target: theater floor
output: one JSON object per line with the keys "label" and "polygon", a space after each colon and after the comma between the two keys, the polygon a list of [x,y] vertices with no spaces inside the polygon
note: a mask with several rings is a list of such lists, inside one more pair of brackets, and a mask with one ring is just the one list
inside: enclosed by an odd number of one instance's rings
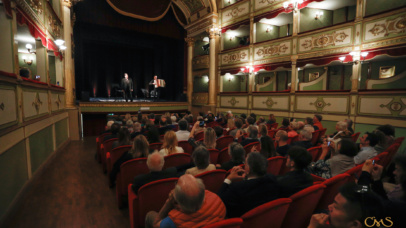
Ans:
{"label": "theater floor", "polygon": [[81,141],[74,141],[57,154],[30,187],[28,193],[22,198],[22,202],[19,206],[16,211],[6,222],[6,227],[20,228],[21,227],[61,228],[82,227],[130,227],[128,213],[128,209],[118,209],[115,197],[115,189],[108,188],[108,179],[102,172],[100,164],[95,161],[94,156],[96,148],[95,137],[88,137]]}

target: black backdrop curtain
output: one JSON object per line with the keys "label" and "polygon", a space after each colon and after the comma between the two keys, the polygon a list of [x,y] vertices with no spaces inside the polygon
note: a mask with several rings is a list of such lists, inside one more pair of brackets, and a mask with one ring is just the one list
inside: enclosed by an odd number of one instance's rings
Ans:
{"label": "black backdrop curtain", "polygon": [[134,86],[137,90],[138,97],[142,96],[141,88],[151,88],[148,85],[155,74],[161,79],[166,80],[166,88],[162,89],[161,94],[161,98],[168,100],[177,100],[183,92],[184,68],[184,41],[182,40],[131,31],[103,26],[78,22],[74,26],[75,53],[75,67],[76,89],[76,98],[81,99],[82,92],[88,92],[91,97],[106,97],[115,95],[111,88],[112,84],[119,84],[125,73],[128,73],[129,77],[133,79]]}

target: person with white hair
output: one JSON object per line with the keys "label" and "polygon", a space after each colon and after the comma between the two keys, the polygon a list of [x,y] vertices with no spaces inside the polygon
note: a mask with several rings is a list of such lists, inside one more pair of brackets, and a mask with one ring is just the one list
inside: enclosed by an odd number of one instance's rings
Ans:
{"label": "person with white hair", "polygon": [[151,154],[150,154],[147,159],[147,165],[150,171],[148,174],[144,174],[138,175],[134,178],[132,189],[137,195],[139,188],[140,188],[144,185],[149,183],[153,181],[159,180],[167,178],[176,177],[177,173],[176,167],[173,167],[163,170],[162,169],[164,165],[164,156],[160,153],[155,152]]}
{"label": "person with white hair", "polygon": [[299,137],[299,141],[295,142],[290,145],[294,146],[298,146],[303,147],[306,149],[308,149],[312,147],[313,146],[311,142],[312,138],[312,133],[311,131],[312,129],[305,127],[300,133]]}
{"label": "person with white hair", "polygon": [[345,138],[350,139],[351,137],[351,133],[348,129],[347,124],[347,122],[343,121],[339,121],[338,123],[337,121],[336,128],[337,132],[330,136],[332,137],[329,138],[330,142],[332,140],[336,141],[336,140]]}

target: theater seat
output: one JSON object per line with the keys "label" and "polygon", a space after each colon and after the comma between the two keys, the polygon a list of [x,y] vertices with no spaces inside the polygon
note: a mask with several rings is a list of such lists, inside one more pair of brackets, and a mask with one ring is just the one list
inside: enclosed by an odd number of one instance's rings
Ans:
{"label": "theater seat", "polygon": [[357,180],[359,177],[362,171],[363,164],[360,164],[356,166],[345,172],[346,173],[350,175],[352,180],[353,181]]}
{"label": "theater seat", "polygon": [[206,190],[208,190],[212,192],[217,193],[221,187],[223,183],[227,172],[224,170],[218,169],[220,170],[216,170],[208,171],[197,175],[194,177],[202,179],[204,184],[205,184]]}
{"label": "theater seat", "polygon": [[186,153],[176,153],[164,157],[165,162],[164,165],[163,169],[168,169],[166,168],[174,167],[182,165],[188,164],[191,162],[191,158],[190,154]]}
{"label": "theater seat", "polygon": [[197,141],[204,138],[204,131],[200,131],[202,132],[198,132],[194,137],[195,140]]}
{"label": "theater seat", "polygon": [[335,197],[338,193],[340,187],[350,181],[351,181],[350,176],[349,174],[345,173],[343,173],[335,176],[329,179],[325,180],[322,184],[324,184],[326,187],[320,200],[316,208],[318,210],[328,209],[328,204],[329,206],[333,202]]}
{"label": "theater seat", "polygon": [[136,158],[138,159],[133,159],[123,163],[120,167],[120,171],[117,175],[116,182],[116,197],[119,209],[120,208],[124,206],[123,202],[127,195],[127,188],[129,184],[133,181],[134,177],[138,175],[143,174],[149,173],[149,170],[146,163],[147,159],[148,158]]}
{"label": "theater seat", "polygon": [[113,166],[115,163],[123,154],[131,149],[132,145],[122,145],[124,146],[120,146],[113,149],[112,150],[112,151],[107,153],[109,153],[109,156],[106,156],[107,169],[107,173],[110,174],[111,171]]}
{"label": "theater seat", "polygon": [[280,198],[264,204],[257,207],[247,212],[241,216],[243,223],[241,227],[245,228],[249,228],[253,227],[258,228],[280,228],[287,212],[290,204],[292,200],[288,198]]}
{"label": "theater seat", "polygon": [[314,146],[316,147],[312,147],[306,150],[310,153],[310,154],[312,157],[312,161],[315,162],[317,161],[320,156],[322,151],[322,147],[320,146]]}
{"label": "theater seat", "polygon": [[138,195],[132,191],[132,184],[129,184],[126,190],[128,191],[128,199],[129,209],[130,223],[132,228],[140,227],[144,227],[146,214],[150,211],[159,211],[165,203],[168,198],[169,193],[174,189],[178,178],[168,178],[166,179],[154,181],[142,186],[138,191]]}
{"label": "theater seat", "polygon": [[215,149],[208,149],[210,156],[210,163],[213,164],[217,164],[218,157],[219,153],[219,150]]}
{"label": "theater seat", "polygon": [[322,184],[317,184],[319,185],[314,185],[300,191],[296,193],[289,197],[292,201],[289,208],[281,227],[286,228],[303,228],[307,227],[310,221],[311,216],[317,205],[321,197],[326,186]]}
{"label": "theater seat", "polygon": [[164,143],[153,143],[149,144],[149,146],[150,150],[158,150],[158,152],[161,148],[163,144]]}
{"label": "theater seat", "polygon": [[101,162],[101,147],[103,140],[104,142],[104,137],[108,135],[112,135],[111,134],[110,132],[106,133],[105,133],[101,135],[96,138],[96,160],[99,162]]}
{"label": "theater seat", "polygon": [[355,134],[351,135],[351,139],[352,137],[353,142],[357,142],[358,138],[359,138],[360,132],[356,132],[358,133],[353,133]]}
{"label": "theater seat", "polygon": [[106,154],[112,150],[112,145],[116,140],[117,142],[118,138],[111,138],[113,139],[106,140],[106,141],[102,143],[101,148],[101,159],[103,171],[105,174],[107,171],[107,163]]}
{"label": "theater seat", "polygon": [[243,222],[244,221],[240,218],[232,218],[230,219],[226,219],[222,221],[211,224],[203,227],[204,228],[239,228]]}
{"label": "theater seat", "polygon": [[261,150],[260,146],[260,142],[254,142],[250,143],[244,146],[245,154],[246,152],[245,156],[246,156],[250,153],[252,148],[255,146],[256,146],[257,151],[260,151]]}
{"label": "theater seat", "polygon": [[228,152],[228,147],[224,148],[219,152],[219,153],[217,161],[217,164],[222,164],[229,161],[231,158]]}
{"label": "theater seat", "polygon": [[216,147],[221,150],[224,148],[228,147],[229,144],[234,140],[233,136],[231,136],[227,135],[229,136],[224,136],[217,139],[216,142]]}
{"label": "theater seat", "polygon": [[193,150],[193,146],[187,141],[186,140],[184,141],[179,141],[178,144],[179,147],[182,147],[185,153],[192,154]]}
{"label": "theater seat", "polygon": [[269,158],[267,159],[268,161],[267,173],[270,174],[272,174],[276,176],[279,175],[280,172],[282,168],[284,161],[285,163],[285,158],[282,156],[277,156],[275,157]]}

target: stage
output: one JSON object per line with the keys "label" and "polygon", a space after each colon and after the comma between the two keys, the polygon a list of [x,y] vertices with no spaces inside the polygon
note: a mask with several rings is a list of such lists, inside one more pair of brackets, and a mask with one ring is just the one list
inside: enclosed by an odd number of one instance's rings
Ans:
{"label": "stage", "polygon": [[188,110],[188,103],[186,102],[168,101],[163,99],[155,100],[152,98],[133,99],[133,101],[128,100],[127,103],[122,97],[118,98],[107,98],[97,97],[95,98],[89,98],[89,101],[79,101],[80,113],[107,113],[129,113],[134,114],[140,110],[145,114],[153,112],[158,113],[169,111],[170,112],[184,112]]}

